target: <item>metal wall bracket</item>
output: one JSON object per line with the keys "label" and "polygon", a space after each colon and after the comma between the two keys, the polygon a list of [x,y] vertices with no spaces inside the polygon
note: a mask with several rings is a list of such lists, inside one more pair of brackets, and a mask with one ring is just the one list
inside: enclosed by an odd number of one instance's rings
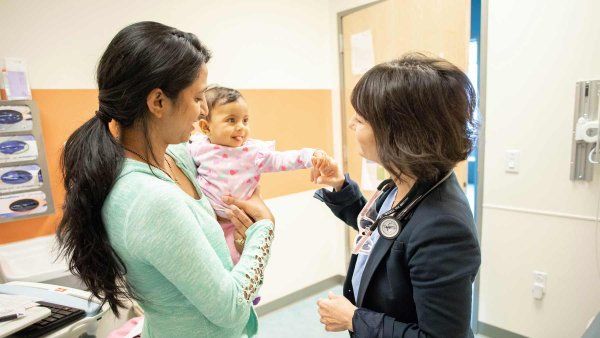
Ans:
{"label": "metal wall bracket", "polygon": [[572,148],[570,170],[570,180],[576,180],[591,181],[593,178],[593,165],[598,163],[600,149],[598,149],[600,133],[599,132],[599,123],[600,79],[593,81],[583,81],[577,82],[576,87],[574,118],[572,136]]}

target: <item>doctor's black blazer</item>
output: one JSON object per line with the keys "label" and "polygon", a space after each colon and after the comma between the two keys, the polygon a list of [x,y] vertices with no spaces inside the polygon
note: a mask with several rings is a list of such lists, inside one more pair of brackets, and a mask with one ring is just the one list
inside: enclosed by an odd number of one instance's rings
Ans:
{"label": "doctor's black blazer", "polygon": [[[379,337],[383,338],[394,337],[436,337],[451,338],[474,337],[470,327],[472,292],[472,284],[480,266],[480,250],[473,218],[469,204],[453,173],[449,178],[422,200],[398,237],[392,240],[380,237],[370,254],[363,273],[357,298],[355,300],[351,281],[357,256],[352,255],[344,286],[344,296],[357,306],[353,319],[353,337],[362,338]],[[357,184],[346,175],[346,181],[339,193],[323,189],[315,192],[315,197],[325,203],[337,217],[353,228],[357,229],[357,217],[366,202]],[[391,189],[382,194],[376,204],[378,211]]]}

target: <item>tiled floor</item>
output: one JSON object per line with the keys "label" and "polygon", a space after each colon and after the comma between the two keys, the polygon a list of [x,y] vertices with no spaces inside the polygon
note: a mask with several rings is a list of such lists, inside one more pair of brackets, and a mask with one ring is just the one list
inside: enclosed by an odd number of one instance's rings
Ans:
{"label": "tiled floor", "polygon": [[[319,317],[316,303],[318,299],[327,297],[328,290],[314,296],[309,297],[304,300],[297,302],[259,318],[259,327],[258,338],[317,338],[348,337],[347,332],[340,332],[334,333],[326,332],[323,325],[319,321]],[[341,294],[342,290],[341,285],[330,290],[337,294]],[[478,334],[476,338],[489,338]]]}
{"label": "tiled floor", "polygon": [[[259,318],[259,327],[258,338],[308,338],[331,337],[348,337],[348,332],[343,332],[332,333],[324,331],[324,327],[320,322],[316,303],[318,299],[327,297],[328,290],[316,295],[312,296],[273,312]],[[342,286],[331,289],[335,294],[342,294]]]}

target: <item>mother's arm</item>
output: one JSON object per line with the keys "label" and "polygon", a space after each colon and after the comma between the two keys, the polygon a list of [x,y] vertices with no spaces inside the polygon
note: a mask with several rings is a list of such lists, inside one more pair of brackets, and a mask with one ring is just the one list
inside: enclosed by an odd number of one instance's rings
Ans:
{"label": "mother's arm", "polygon": [[[217,326],[232,327],[243,325],[248,319],[251,303],[263,282],[263,273],[270,255],[270,247],[273,236],[273,222],[269,219],[259,220],[248,229],[245,249],[238,264],[230,271],[225,268],[202,229],[219,228],[218,223],[207,214],[205,218],[196,214],[175,196],[162,194],[150,197],[152,203],[134,201],[128,219],[125,236],[128,251],[141,261],[152,266],[168,280],[209,320]],[[199,222],[214,222],[214,224],[199,224]]]}

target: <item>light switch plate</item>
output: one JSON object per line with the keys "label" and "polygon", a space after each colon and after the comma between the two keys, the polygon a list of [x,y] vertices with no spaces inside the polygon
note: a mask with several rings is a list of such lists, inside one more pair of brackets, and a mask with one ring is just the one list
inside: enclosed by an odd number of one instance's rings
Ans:
{"label": "light switch plate", "polygon": [[509,173],[519,173],[520,161],[520,150],[506,150],[505,163],[505,171]]}

